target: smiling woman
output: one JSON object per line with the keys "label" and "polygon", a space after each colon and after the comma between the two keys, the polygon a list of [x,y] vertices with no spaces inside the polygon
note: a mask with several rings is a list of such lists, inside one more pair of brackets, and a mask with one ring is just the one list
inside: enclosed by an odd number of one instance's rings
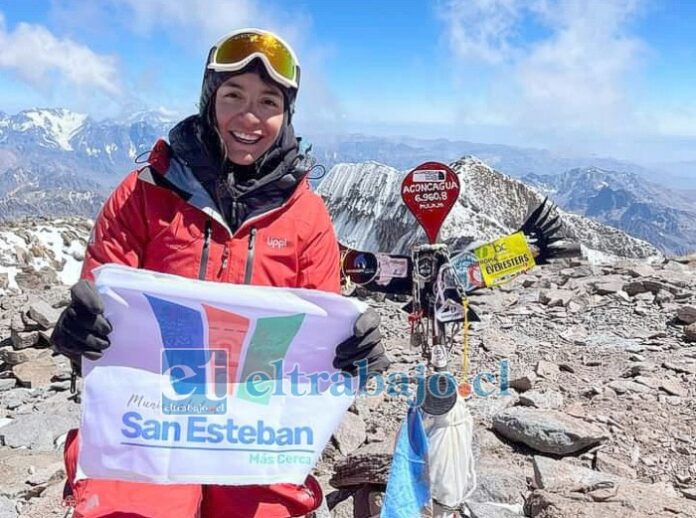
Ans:
{"label": "smiling woman", "polygon": [[[147,165],[130,173],[107,201],[96,221],[85,256],[81,281],[72,289],[72,302],[60,318],[53,335],[54,348],[79,364],[81,356],[97,361],[110,344],[111,323],[104,317],[103,303],[91,283],[93,269],[108,262],[209,281],[313,289],[339,293],[339,250],[331,221],[321,198],[311,191],[307,177],[313,161],[301,154],[291,121],[300,80],[300,66],[292,49],[276,35],[256,29],[245,29],[226,35],[208,53],[198,112],[177,124],[169,134],[169,142],[158,140],[150,154]],[[322,496],[318,483],[310,475],[302,485],[284,484],[235,486],[161,485],[102,480],[75,480],[78,439],[74,432],[66,448],[66,473],[78,516],[85,518],[126,514],[156,518],[276,517],[303,516],[319,506]],[[380,344],[379,317],[369,309],[355,323],[355,336],[338,345],[333,367],[355,373],[354,362],[366,360],[369,370],[383,370],[389,363]],[[191,416],[192,428],[184,429],[165,421],[142,421],[134,410],[123,424],[132,438],[177,440],[184,432],[211,443],[224,436],[219,429],[207,427]],[[305,432],[271,427],[259,422],[257,427],[229,425],[225,437],[234,442],[302,439]],[[144,403],[136,395],[130,401],[137,407]],[[138,444],[132,443],[136,456]]]}

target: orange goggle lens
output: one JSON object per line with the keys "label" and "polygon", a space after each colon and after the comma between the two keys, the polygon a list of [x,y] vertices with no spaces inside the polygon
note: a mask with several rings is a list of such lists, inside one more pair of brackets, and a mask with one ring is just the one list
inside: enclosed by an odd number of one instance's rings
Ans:
{"label": "orange goggle lens", "polygon": [[254,54],[261,54],[266,58],[267,62],[279,76],[296,86],[297,80],[297,63],[292,53],[282,41],[268,33],[260,34],[245,32],[230,37],[219,45],[213,55],[209,67],[214,69],[218,67],[223,68],[240,64]]}

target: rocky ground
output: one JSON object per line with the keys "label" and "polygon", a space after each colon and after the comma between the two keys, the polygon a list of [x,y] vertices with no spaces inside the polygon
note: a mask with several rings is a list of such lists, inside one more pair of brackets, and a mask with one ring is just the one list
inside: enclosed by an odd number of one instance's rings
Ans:
{"label": "rocky ground", "polygon": [[[474,449],[478,486],[464,515],[478,517],[696,517],[696,257],[654,266],[636,264],[593,266],[579,260],[541,267],[500,289],[483,291],[472,298],[473,307],[483,320],[472,327],[469,340],[472,377],[483,372],[500,373],[500,360],[508,359],[510,371],[508,394],[469,398],[467,403],[475,422]],[[67,298],[67,288],[38,280],[22,293],[2,296],[0,307],[0,517],[60,517],[67,513],[61,502],[63,472],[61,449],[67,430],[78,424],[79,408],[69,393],[68,363],[46,349],[48,334]],[[393,441],[407,406],[403,398],[383,396],[358,399],[314,470],[327,493],[327,505],[319,516],[364,517],[377,514]],[[383,316],[385,342],[394,361],[391,371],[410,371],[421,360],[419,351],[409,347],[407,316],[399,310],[400,302],[369,300]],[[461,337],[457,335],[450,365],[461,365]]]}

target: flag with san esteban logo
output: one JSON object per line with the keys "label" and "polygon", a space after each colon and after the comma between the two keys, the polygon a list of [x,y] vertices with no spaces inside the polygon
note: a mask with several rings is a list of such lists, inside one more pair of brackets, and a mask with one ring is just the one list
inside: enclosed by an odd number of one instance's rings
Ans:
{"label": "flag with san esteban logo", "polygon": [[246,484],[301,483],[308,475],[354,397],[356,382],[332,366],[336,345],[352,334],[353,323],[365,306],[356,301],[316,290],[245,286],[207,282],[108,264],[95,271],[96,286],[105,304],[105,315],[112,324],[111,345],[98,362],[83,361],[84,385],[81,421],[81,444],[77,478],[102,478],[163,483]]}

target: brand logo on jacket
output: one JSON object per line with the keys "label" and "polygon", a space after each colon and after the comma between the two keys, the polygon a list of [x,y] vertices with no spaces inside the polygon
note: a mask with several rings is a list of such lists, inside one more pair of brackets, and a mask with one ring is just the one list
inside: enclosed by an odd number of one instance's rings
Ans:
{"label": "brand logo on jacket", "polygon": [[282,249],[288,247],[288,239],[284,238],[271,237],[269,236],[266,241],[269,247],[275,249]]}

